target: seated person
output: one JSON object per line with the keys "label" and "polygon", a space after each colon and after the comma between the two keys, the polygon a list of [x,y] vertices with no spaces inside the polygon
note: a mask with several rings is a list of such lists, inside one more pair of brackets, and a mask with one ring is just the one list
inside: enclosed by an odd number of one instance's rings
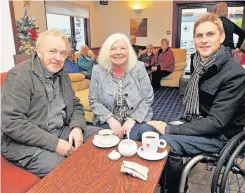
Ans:
{"label": "seated person", "polygon": [[20,65],[16,66],[9,71],[7,75],[2,88],[1,109],[2,120],[1,135],[1,154],[8,160],[30,172],[40,177],[44,177],[67,157],[79,148],[83,142],[87,140],[92,134],[96,134],[98,130],[92,127],[86,127],[86,123],[84,117],[84,111],[71,86],[67,71],[63,70],[64,62],[67,57],[70,46],[66,35],[59,30],[55,29],[39,34],[36,44],[37,52],[32,59],[27,61]]}
{"label": "seated person", "polygon": [[160,82],[161,78],[167,76],[173,72],[175,67],[175,60],[174,55],[172,51],[169,47],[169,40],[165,38],[161,40],[161,49],[159,49],[152,59],[151,64],[152,65],[153,65],[151,69],[155,72],[152,73],[152,85],[154,89],[158,89],[161,87]]}
{"label": "seated person", "polygon": [[65,68],[66,68],[68,73],[81,73],[85,75],[85,77],[87,73],[83,71],[80,70],[75,61],[75,52],[72,48],[69,53],[69,55],[67,59],[65,61]]}
{"label": "seated person", "polygon": [[229,51],[222,44],[225,38],[224,28],[221,21],[218,16],[212,13],[207,13],[197,19],[194,25],[194,40],[197,52],[194,57],[193,64],[193,70],[188,84],[186,90],[183,101],[185,106],[184,116],[182,120],[183,124],[172,126],[160,121],[152,121],[148,123],[156,128],[157,131],[162,134],[160,138],[165,139],[171,147],[170,155],[168,156],[166,168],[168,172],[166,176],[168,193],[174,193],[178,192],[183,165],[182,157],[188,157],[203,153],[220,153],[224,146],[233,136],[242,131],[245,125],[245,76],[244,69],[231,58]]}
{"label": "seated person", "polygon": [[145,50],[146,48],[146,46],[135,45],[136,43],[136,36],[132,35],[130,37],[130,41],[131,45],[133,48],[137,56],[138,56],[140,50]]}
{"label": "seated person", "polygon": [[128,39],[124,34],[116,33],[109,36],[100,49],[100,53],[98,58],[99,64],[94,67],[90,84],[89,95],[89,100],[90,106],[94,114],[94,124],[104,128],[109,128],[114,131],[115,134],[122,138],[127,132],[130,132],[130,138],[134,140],[139,140],[138,132],[150,129],[152,127],[144,123],[152,119],[153,114],[152,105],[154,96],[150,81],[144,66],[141,62],[137,62],[137,57]]}
{"label": "seated person", "polygon": [[140,61],[144,62],[144,65],[147,71],[151,70],[151,62],[154,55],[153,50],[154,49],[152,44],[148,44],[146,47],[147,52],[141,55],[138,59]]}
{"label": "seated person", "polygon": [[240,60],[238,61],[240,65],[244,66],[245,64],[245,50],[244,49],[240,49],[238,53],[238,55],[240,58]]}
{"label": "seated person", "polygon": [[78,63],[77,64],[80,70],[87,72],[87,76],[86,77],[87,79],[91,79],[92,70],[94,66],[95,63],[96,65],[96,61],[95,56],[92,57],[88,56],[88,53],[89,49],[86,45],[82,45],[84,46],[81,46],[81,54],[78,60]]}

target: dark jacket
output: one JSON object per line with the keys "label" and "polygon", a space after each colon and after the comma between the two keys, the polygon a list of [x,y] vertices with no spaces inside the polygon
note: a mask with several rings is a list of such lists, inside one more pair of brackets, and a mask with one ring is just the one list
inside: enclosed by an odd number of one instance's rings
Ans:
{"label": "dark jacket", "polygon": [[150,55],[147,54],[149,53],[145,53],[141,55],[138,59],[138,60],[148,64],[151,65],[151,61],[154,55],[153,53]]}
{"label": "dark jacket", "polygon": [[244,30],[243,30],[234,23],[227,18],[222,16],[221,18],[220,16],[221,21],[222,21],[225,33],[225,39],[223,43],[224,46],[229,47],[233,49],[235,49],[233,37],[233,33],[237,34],[239,37],[238,42],[236,48],[240,48],[243,42],[245,37],[245,33]]}
{"label": "dark jacket", "polygon": [[[43,84],[44,79],[45,79],[40,60],[37,55],[30,60],[16,66],[9,71],[4,82],[2,89],[2,96],[1,101],[2,105],[1,114],[2,119],[1,136],[1,152],[8,160],[18,160],[33,154],[37,147],[51,151],[55,151],[58,140],[57,136],[51,134],[47,131],[48,97]],[[69,130],[76,126],[85,129],[86,125],[84,117],[84,112],[79,100],[74,94],[67,71],[63,69],[60,75],[60,82],[66,106],[66,117],[64,126]]]}
{"label": "dark jacket", "polygon": [[65,63],[65,67],[69,74],[70,73],[82,73],[83,71],[79,69],[79,68],[76,63],[71,61],[68,59],[66,59]]}
{"label": "dark jacket", "polygon": [[168,126],[166,130],[166,134],[182,135],[205,136],[213,136],[223,134],[227,137],[230,138],[243,129],[245,125],[245,70],[236,62],[232,58],[227,50],[223,50],[217,58],[213,66],[209,68],[207,72],[200,78],[199,83],[199,110],[204,119],[196,119],[192,118],[190,122],[181,125],[175,126]]}
{"label": "dark jacket", "polygon": [[134,45],[132,45],[133,48],[137,56],[139,54],[139,50],[145,50],[146,48],[146,46]]}

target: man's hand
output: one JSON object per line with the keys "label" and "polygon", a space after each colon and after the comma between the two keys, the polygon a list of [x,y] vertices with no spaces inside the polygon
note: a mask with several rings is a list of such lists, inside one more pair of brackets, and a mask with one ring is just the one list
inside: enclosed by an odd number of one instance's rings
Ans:
{"label": "man's hand", "polygon": [[134,119],[130,118],[125,122],[124,123],[122,127],[123,133],[123,134],[127,134],[127,130],[128,131],[130,132],[136,122]]}
{"label": "man's hand", "polygon": [[157,66],[152,66],[151,70],[154,71],[158,70],[157,69]]}
{"label": "man's hand", "polygon": [[108,123],[110,128],[118,137],[123,138],[123,135],[124,133],[121,125],[120,122],[113,117],[112,117],[108,119],[107,122]]}
{"label": "man's hand", "polygon": [[72,153],[72,145],[68,142],[66,140],[60,139],[59,140],[55,150],[58,154],[63,155],[61,156],[68,155],[66,156],[70,155],[71,151]]}
{"label": "man's hand", "polygon": [[165,134],[165,129],[167,125],[165,122],[159,121],[148,121],[147,124],[153,127],[158,131],[163,134]]}
{"label": "man's hand", "polygon": [[145,67],[149,67],[149,64],[148,63],[144,63],[144,64]]}
{"label": "man's hand", "polygon": [[[69,143],[72,147],[72,149],[73,151],[78,149],[83,142],[83,136],[81,128],[77,127],[74,127],[71,131],[69,135]],[[74,142],[75,147],[72,146],[73,140]]]}

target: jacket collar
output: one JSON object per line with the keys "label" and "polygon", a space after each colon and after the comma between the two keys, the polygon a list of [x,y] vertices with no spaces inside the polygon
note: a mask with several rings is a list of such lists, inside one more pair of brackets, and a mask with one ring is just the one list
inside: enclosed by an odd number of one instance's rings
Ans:
{"label": "jacket collar", "polygon": [[229,50],[224,46],[221,46],[221,49],[219,53],[217,54],[216,59],[214,63],[214,66],[216,66],[218,72],[219,71],[220,71],[221,68],[231,57]]}

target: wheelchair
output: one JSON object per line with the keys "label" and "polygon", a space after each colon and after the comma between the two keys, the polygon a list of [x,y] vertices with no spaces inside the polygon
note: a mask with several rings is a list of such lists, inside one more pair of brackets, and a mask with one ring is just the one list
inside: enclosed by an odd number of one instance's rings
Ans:
{"label": "wheelchair", "polygon": [[211,193],[219,193],[236,192],[240,193],[245,192],[245,129],[232,138],[224,147],[220,154],[201,154],[194,157],[187,162],[182,173],[181,178],[179,189],[179,193],[184,193],[186,180],[189,172],[198,162],[202,162],[206,163],[206,169],[211,171],[214,165],[216,167],[213,176],[212,180],[211,189]]}

